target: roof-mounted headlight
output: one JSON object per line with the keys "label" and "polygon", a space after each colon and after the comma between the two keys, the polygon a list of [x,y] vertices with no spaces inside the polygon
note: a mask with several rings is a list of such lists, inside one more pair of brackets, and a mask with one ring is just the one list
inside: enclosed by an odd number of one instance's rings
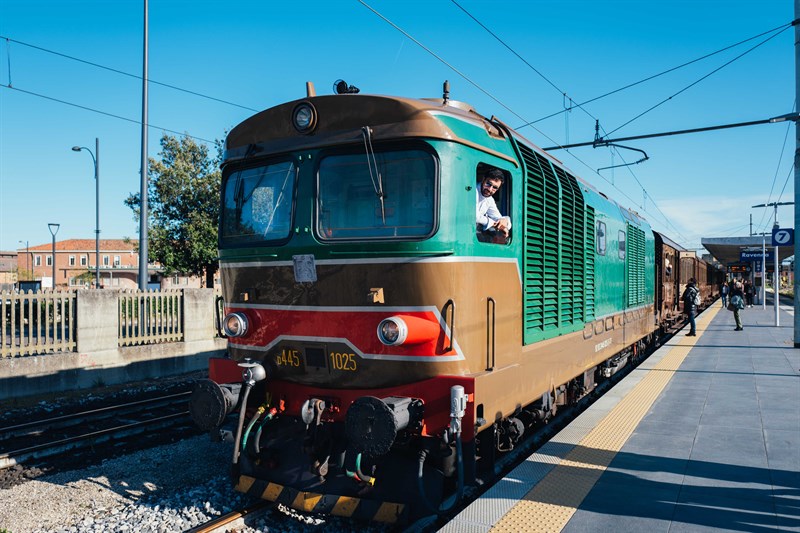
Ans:
{"label": "roof-mounted headlight", "polygon": [[295,128],[300,134],[309,134],[315,129],[317,122],[317,113],[315,107],[308,102],[303,102],[294,107],[292,114],[292,121]]}
{"label": "roof-mounted headlight", "polygon": [[246,317],[243,313],[235,312],[226,315],[223,321],[223,330],[228,337],[242,337],[248,332],[248,321]]}

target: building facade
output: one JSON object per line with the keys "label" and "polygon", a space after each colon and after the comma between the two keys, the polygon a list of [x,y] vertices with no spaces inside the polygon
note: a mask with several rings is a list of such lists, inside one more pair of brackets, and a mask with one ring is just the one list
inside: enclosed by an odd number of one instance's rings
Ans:
{"label": "building facade", "polygon": [[[15,281],[40,280],[42,288],[95,288],[96,270],[96,244],[94,239],[69,239],[55,242],[55,258],[52,243],[36,245],[21,249],[10,253],[16,256],[15,260],[14,271],[19,273]],[[113,289],[138,289],[138,280],[139,258],[137,240],[110,239],[100,239],[99,244],[100,288]],[[162,266],[150,264],[148,268],[148,287],[165,289],[174,288],[199,288],[202,284],[202,277],[177,274],[164,276]],[[55,264],[55,280],[53,280],[53,264]]]}
{"label": "building facade", "polygon": [[11,290],[17,282],[18,271],[17,260],[17,252],[11,251],[0,251],[0,290]]}
{"label": "building facade", "polygon": [[[42,287],[58,287],[89,288],[95,286],[96,258],[96,240],[86,239],[69,239],[55,242],[55,258],[52,243],[37,245],[18,250],[19,271],[33,279],[42,281]],[[127,241],[120,239],[101,239],[99,243],[100,275],[100,288],[136,288],[138,284],[138,254],[136,250],[137,241]],[[55,280],[53,280],[53,267],[55,263]],[[25,281],[23,274],[19,280]]]}

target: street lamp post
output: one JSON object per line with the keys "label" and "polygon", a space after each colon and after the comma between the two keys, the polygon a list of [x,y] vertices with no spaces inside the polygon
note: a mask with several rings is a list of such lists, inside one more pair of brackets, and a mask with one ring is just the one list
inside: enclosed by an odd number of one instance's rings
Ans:
{"label": "street lamp post", "polygon": [[48,228],[52,236],[52,278],[53,290],[55,290],[56,282],[56,235],[61,225],[57,223],[48,223]]}
{"label": "street lamp post", "polygon": [[96,146],[94,154],[88,147],[73,146],[71,150],[78,152],[85,150],[91,155],[94,164],[96,188],[96,227],[95,231],[96,237],[96,265],[95,286],[98,290],[100,287],[100,269],[99,238],[100,234],[99,215],[99,138],[96,138]]}
{"label": "street lamp post", "polygon": [[[29,245],[29,241],[25,240],[26,250],[26,270],[28,278],[28,280],[32,279],[31,276],[32,274],[30,270],[30,258]],[[19,240],[20,241],[18,241],[21,245],[23,241]]]}

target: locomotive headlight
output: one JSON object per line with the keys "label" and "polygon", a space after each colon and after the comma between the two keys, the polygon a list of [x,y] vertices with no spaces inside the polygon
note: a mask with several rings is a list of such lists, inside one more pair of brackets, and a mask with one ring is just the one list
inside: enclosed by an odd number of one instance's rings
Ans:
{"label": "locomotive headlight", "polygon": [[248,330],[248,321],[246,317],[243,313],[234,312],[225,316],[223,323],[223,330],[228,337],[240,337],[245,335]]}
{"label": "locomotive headlight", "polygon": [[406,340],[408,333],[408,328],[406,323],[401,317],[391,317],[381,321],[378,327],[377,333],[379,339],[383,344],[391,346],[400,345]]}
{"label": "locomotive headlight", "polygon": [[295,107],[292,114],[292,122],[297,131],[303,134],[311,133],[315,128],[317,120],[317,114],[315,109],[309,102],[302,102]]}

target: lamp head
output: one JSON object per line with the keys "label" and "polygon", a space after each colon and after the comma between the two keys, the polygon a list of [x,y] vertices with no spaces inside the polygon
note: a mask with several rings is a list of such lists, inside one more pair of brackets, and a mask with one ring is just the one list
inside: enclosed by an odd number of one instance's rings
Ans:
{"label": "lamp head", "polygon": [[48,223],[48,228],[52,235],[55,236],[60,228],[60,224],[56,223]]}
{"label": "lamp head", "polygon": [[82,150],[82,148],[78,146],[74,146],[73,145],[72,150],[78,152]]}

